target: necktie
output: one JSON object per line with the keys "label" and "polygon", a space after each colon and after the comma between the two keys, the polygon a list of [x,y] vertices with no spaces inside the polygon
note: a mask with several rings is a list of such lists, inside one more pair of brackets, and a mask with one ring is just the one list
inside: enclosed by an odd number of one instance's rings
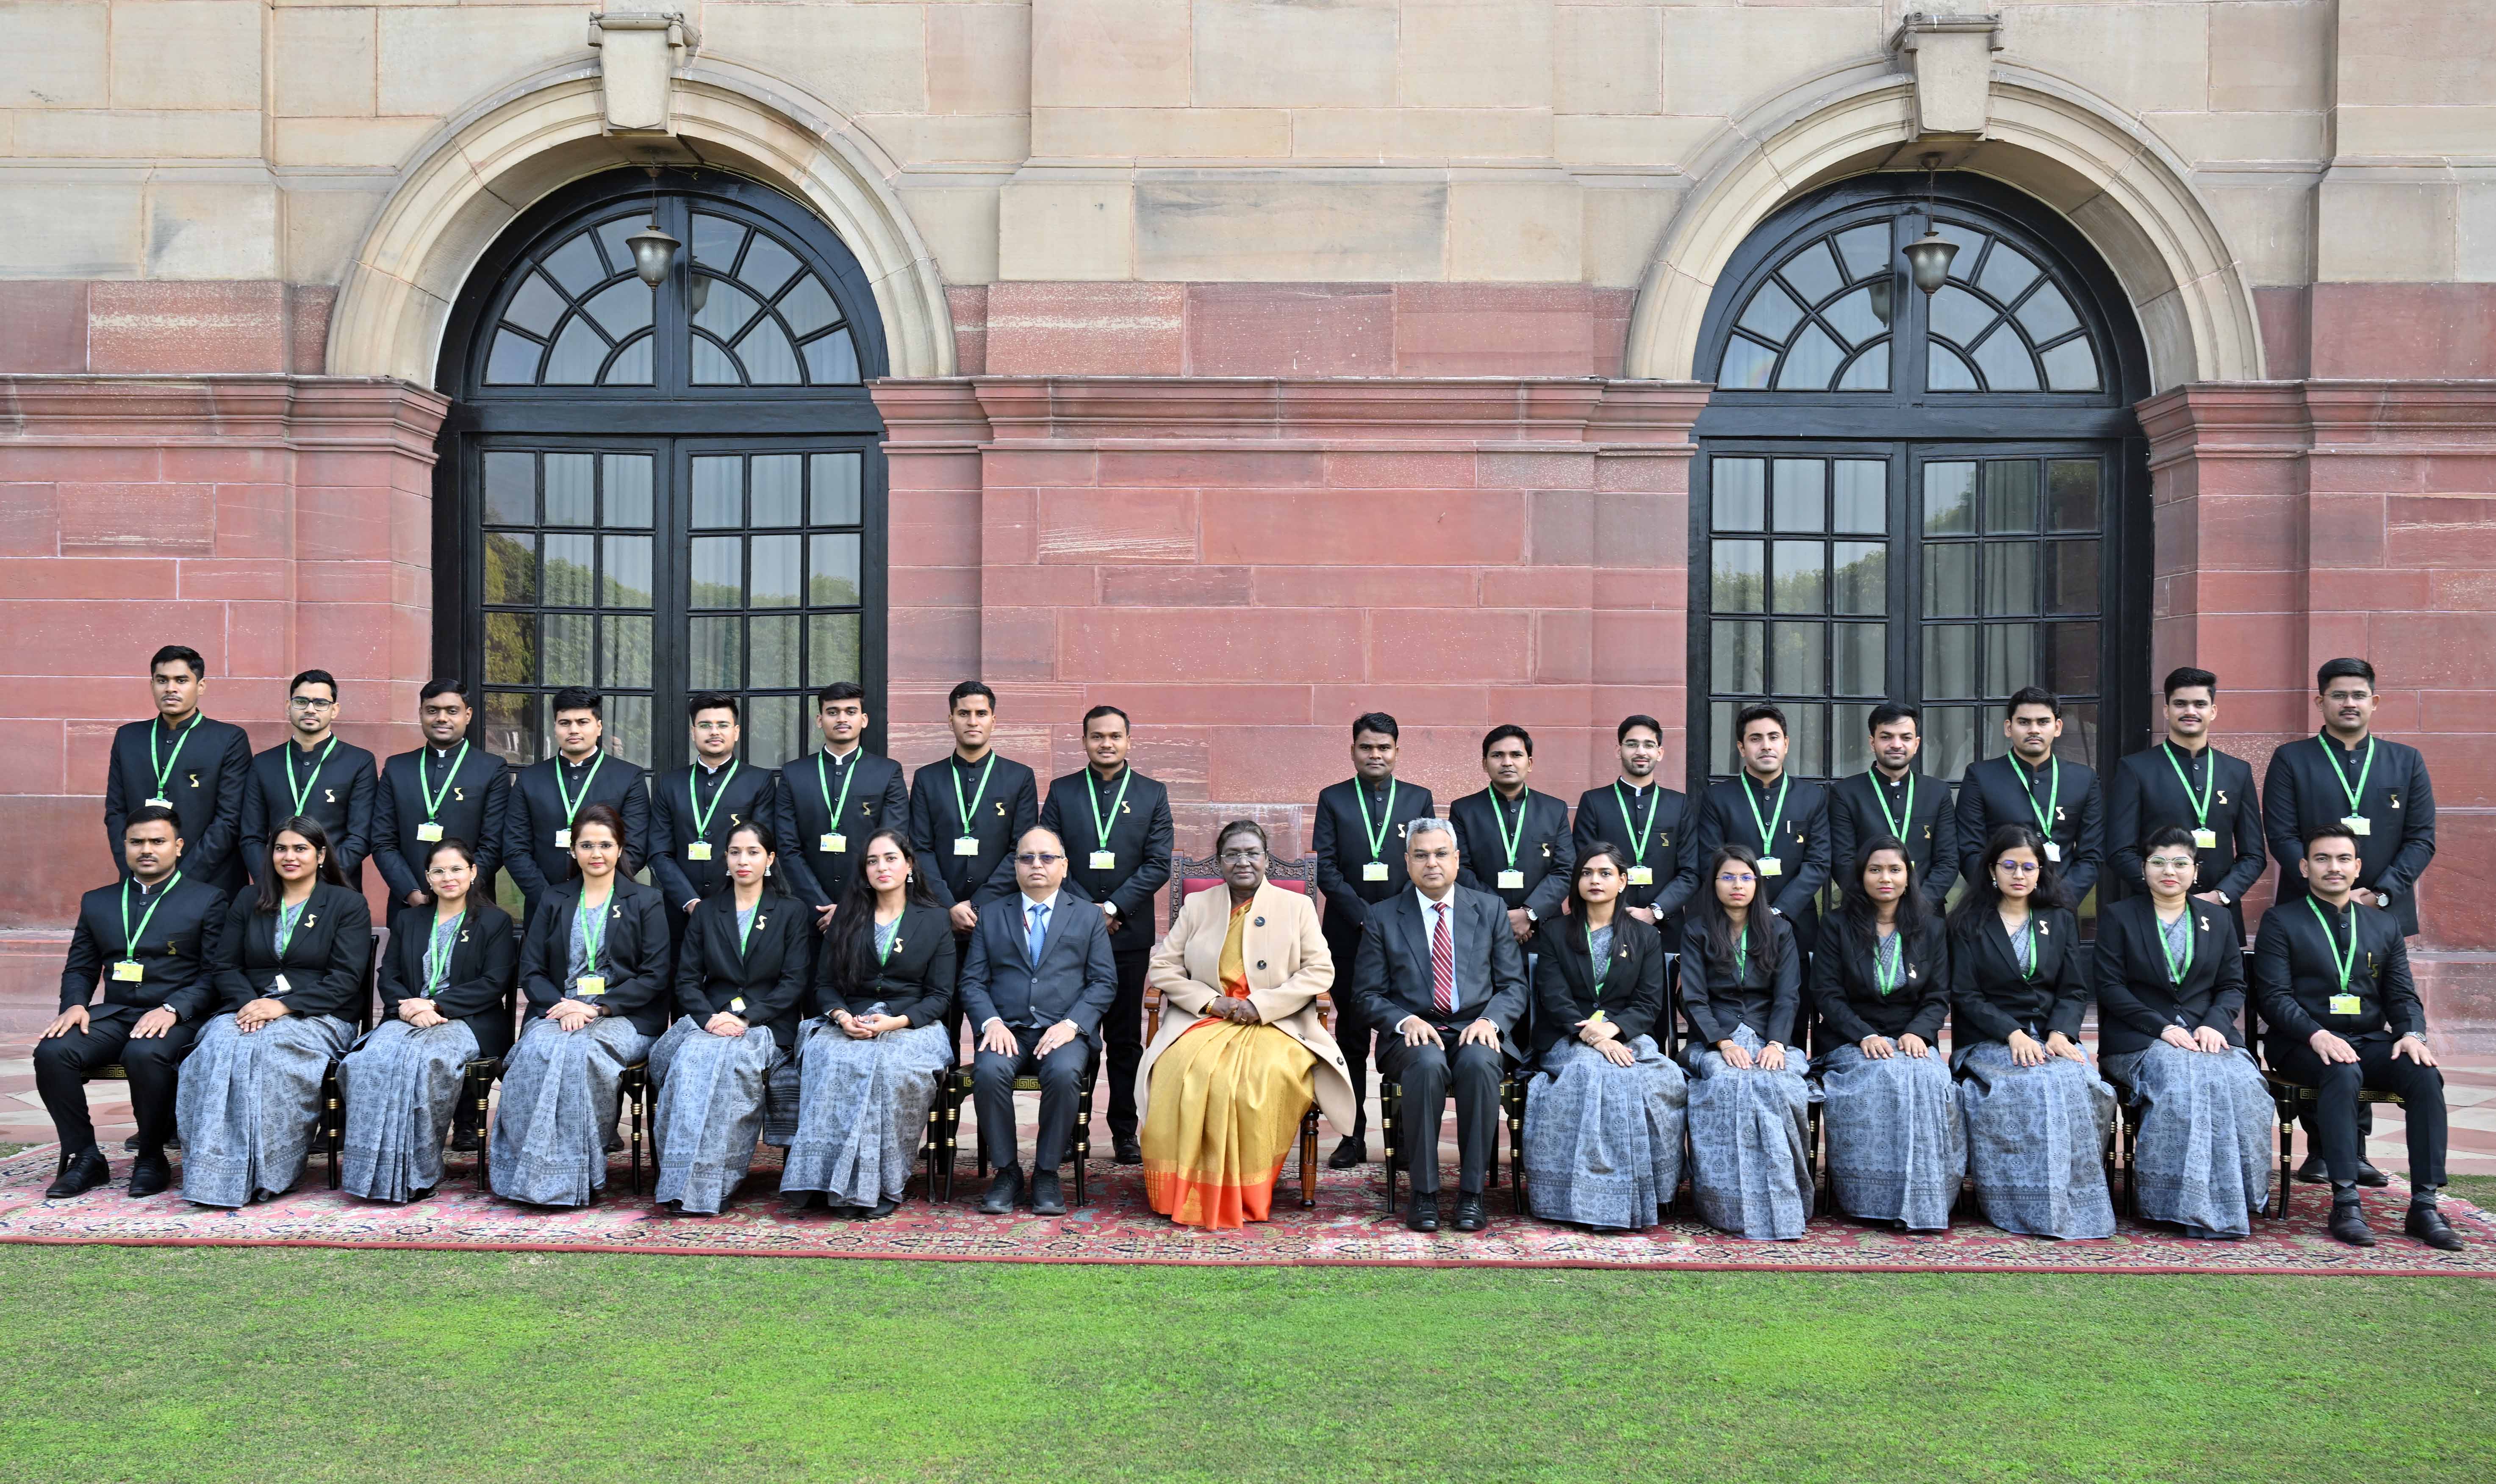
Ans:
{"label": "necktie", "polygon": [[1432,938],[1433,1002],[1435,1008],[1443,1015],[1451,1015],[1454,1008],[1454,995],[1452,948],[1447,903],[1438,903],[1433,908],[1436,917]]}
{"label": "necktie", "polygon": [[1030,963],[1036,968],[1040,960],[1044,944],[1048,909],[1045,904],[1034,903],[1028,909],[1031,920],[1027,943],[1027,953]]}

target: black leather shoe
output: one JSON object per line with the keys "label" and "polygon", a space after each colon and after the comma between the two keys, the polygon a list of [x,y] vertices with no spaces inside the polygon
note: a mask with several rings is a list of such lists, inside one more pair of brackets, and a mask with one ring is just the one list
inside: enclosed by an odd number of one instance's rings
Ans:
{"label": "black leather shoe", "polygon": [[1436,1232],[1440,1227],[1436,1194],[1416,1192],[1410,1198],[1406,1222],[1410,1229],[1420,1232]]}
{"label": "black leather shoe", "polygon": [[[2329,1184],[2328,1170],[2321,1155],[2311,1155],[2297,1167],[2294,1177],[2297,1182],[2308,1184]],[[2381,1189],[2387,1186],[2389,1177],[2377,1167],[2360,1158],[2356,1182],[2358,1186],[2371,1189]]]}
{"label": "black leather shoe", "polygon": [[1061,1177],[1053,1170],[1044,1170],[1034,1173],[1031,1185],[1031,1210],[1037,1216],[1062,1216],[1068,1213],[1062,1190]]}
{"label": "black leather shoe", "polygon": [[898,1201],[889,1197],[884,1197],[873,1208],[857,1208],[857,1218],[862,1220],[879,1220],[892,1216],[898,1208]]}
{"label": "black leather shoe", "polygon": [[1358,1136],[1347,1136],[1340,1142],[1327,1160],[1328,1166],[1338,1170],[1355,1168],[1364,1161],[1366,1155],[1365,1139]]}
{"label": "black leather shoe", "polygon": [[2406,1234],[2436,1250],[2453,1252],[2462,1250],[2464,1243],[2436,1207],[2414,1203],[2409,1208],[2404,1229]]}
{"label": "black leather shoe", "polygon": [[463,1112],[456,1118],[448,1144],[449,1151],[460,1153],[475,1153],[483,1145],[482,1128],[474,1121],[473,1113]]}
{"label": "black leather shoe", "polygon": [[1488,1223],[1482,1195],[1478,1192],[1460,1193],[1456,1201],[1453,1224],[1457,1230],[1465,1232],[1478,1232],[1485,1229]]}
{"label": "black leather shoe", "polygon": [[132,1198],[142,1198],[160,1193],[171,1188],[172,1181],[172,1166],[163,1150],[142,1148],[135,1161],[127,1190]]}
{"label": "black leather shoe", "polygon": [[978,1209],[984,1214],[1009,1214],[1020,1199],[1023,1188],[1023,1179],[1020,1165],[1008,1165],[997,1171],[987,1193]]}
{"label": "black leather shoe", "polygon": [[45,1199],[58,1199],[74,1197],[109,1183],[110,1178],[109,1164],[97,1146],[90,1144],[84,1151],[71,1159],[55,1180],[45,1190]]}
{"label": "black leather shoe", "polygon": [[2387,1187],[2389,1183],[2389,1176],[2361,1158],[2359,1161],[2356,1184],[2363,1188],[2380,1189]]}
{"label": "black leather shoe", "polygon": [[2377,1239],[2365,1220],[2362,1209],[2356,1202],[2334,1202],[2327,1229],[2333,1238],[2345,1244],[2369,1249],[2377,1244]]}
{"label": "black leather shoe", "polygon": [[1139,1137],[1133,1132],[1113,1133],[1112,1138],[1114,1162],[1120,1165],[1136,1165],[1141,1163],[1143,1158]]}

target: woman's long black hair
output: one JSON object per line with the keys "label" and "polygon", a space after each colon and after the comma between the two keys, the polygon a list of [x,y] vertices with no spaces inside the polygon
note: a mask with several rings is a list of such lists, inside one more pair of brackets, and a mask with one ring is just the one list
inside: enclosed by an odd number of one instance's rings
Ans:
{"label": "woman's long black hair", "polygon": [[1919,878],[1908,846],[1894,836],[1885,835],[1867,841],[1857,852],[1850,873],[1841,882],[1840,918],[1850,942],[1870,949],[1877,942],[1877,905],[1863,886],[1863,875],[1873,855],[1885,850],[1895,851],[1907,865],[1908,879],[1906,888],[1896,904],[1894,926],[1908,944],[1915,942],[1933,915],[1923,898]]}
{"label": "woman's long black hair", "polygon": [[269,850],[258,884],[256,907],[257,912],[273,914],[279,912],[282,901],[282,884],[275,870],[275,843],[279,833],[296,833],[316,850],[319,861],[315,875],[317,882],[344,887],[346,882],[325,828],[316,819],[300,815],[280,821],[268,834]]}
{"label": "woman's long black hair", "polygon": [[2040,865],[2038,883],[2028,900],[2033,913],[2070,908],[2074,905],[2056,865],[2047,858],[2044,839],[2034,829],[2014,822],[1998,826],[1989,837],[1976,869],[1969,877],[1966,890],[1948,918],[1953,931],[1971,930],[1996,912],[2002,897],[1994,878],[1995,863],[2011,850],[2025,848],[2033,851]]}
{"label": "woman's long black hair", "polygon": [[[764,874],[761,885],[764,894],[785,897],[789,895],[787,883],[778,862],[778,851],[772,833],[761,822],[748,819],[733,825],[723,842],[723,850],[740,834],[750,835],[773,859]],[[724,876],[722,890],[733,893],[733,878]]]}
{"label": "woman's long black hair", "polygon": [[[1736,944],[1732,923],[1715,890],[1716,878],[1728,863],[1741,863],[1757,874],[1760,857],[1744,846],[1731,843],[1718,847],[1708,859],[1700,879],[1700,889],[1694,894],[1689,912],[1701,931],[1710,964],[1730,964],[1734,960]],[[1747,911],[1743,931],[1747,956],[1763,965],[1772,983],[1779,969],[1779,940],[1768,922],[1772,914],[1762,884]]]}
{"label": "woman's long black hair", "polygon": [[845,998],[874,980],[878,968],[874,952],[874,912],[878,894],[863,871],[863,857],[878,840],[890,840],[913,866],[904,889],[907,904],[934,909],[938,904],[915,865],[915,853],[907,836],[898,829],[883,828],[869,834],[860,851],[860,862],[831,919],[825,947],[835,990]]}
{"label": "woman's long black hair", "polygon": [[[1599,840],[1591,844],[1577,858],[1572,869],[1568,898],[1568,912],[1581,925],[1587,922],[1587,905],[1578,888],[1579,880],[1589,863],[1599,857],[1608,858],[1625,881],[1629,865],[1629,853],[1621,847],[1607,841]],[[1617,923],[1620,905],[1616,896],[1615,903]]]}
{"label": "woman's long black hair", "polygon": [[[615,806],[603,802],[587,804],[577,812],[572,826],[576,838],[580,827],[594,823],[603,825],[610,830],[618,846],[619,858],[614,876],[618,882],[629,880],[629,853],[631,847],[622,816]],[[577,860],[567,851],[569,862],[567,881],[582,880]]]}

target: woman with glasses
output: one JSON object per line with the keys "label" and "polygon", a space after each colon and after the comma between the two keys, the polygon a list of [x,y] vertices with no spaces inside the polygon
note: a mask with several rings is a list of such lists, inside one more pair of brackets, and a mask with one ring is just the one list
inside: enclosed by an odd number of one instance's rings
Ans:
{"label": "woman with glasses", "polygon": [[654,1198],[685,1215],[713,1215],[721,1211],[749,1169],[762,1128],[767,1080],[795,1042],[800,1001],[813,967],[813,932],[802,908],[780,886],[771,841],[763,826],[749,819],[733,825],[721,847],[727,881],[701,902],[689,917],[676,962],[673,991],[677,1017],[649,1053],[650,1075],[656,1092],[653,1124],[659,1170]]}
{"label": "woman with glasses", "polygon": [[2113,1091],[2096,1075],[2087,1053],[2077,1042],[2088,995],[2079,972],[2077,922],[2042,837],[2026,826],[2006,823],[1991,834],[1950,922],[1955,1071],[1968,1132],[1971,1170],[1988,1221],[2007,1231],[2063,1239],[2106,1237],[2114,1228],[2103,1164],[2103,1142],[2112,1116]]}
{"label": "woman with glasses", "polygon": [[194,1203],[233,1209],[287,1191],[300,1175],[318,1117],[322,1086],[330,1064],[347,1048],[363,1012],[373,943],[365,898],[345,884],[322,824],[300,816],[280,821],[271,832],[255,892],[236,895],[217,939],[213,961],[223,1012],[206,1025],[181,1067],[175,1114],[183,1145],[182,1194]]}
{"label": "woman with glasses", "polygon": [[835,912],[819,955],[815,988],[825,1014],[805,1022],[799,1041],[799,1122],[786,1157],[780,1191],[828,1205],[835,1216],[879,1219],[890,1216],[900,1203],[945,1073],[956,1064],[954,1046],[947,1032],[959,956],[946,912],[917,874],[911,843],[899,829],[879,829],[864,840],[856,872]]}
{"label": "woman with glasses", "polygon": [[1590,1226],[1602,1235],[1647,1228],[1673,1197],[1681,1177],[1687,1080],[1652,1038],[1664,1011],[1664,941],[1656,928],[1630,915],[1619,899],[1628,881],[1629,856],[1620,847],[1597,841],[1576,861],[1566,914],[1544,918],[1536,936],[1534,1041],[1538,1071],[1528,1084],[1522,1153],[1535,1216]]}
{"label": "woman with glasses", "polygon": [[1266,882],[1269,843],[1262,825],[1244,819],[1222,826],[1215,841],[1224,888],[1201,890],[1186,900],[1150,960],[1147,980],[1164,1006],[1158,1032],[1137,1073],[1145,1189],[1151,1207],[1181,1224],[1223,1230],[1269,1219],[1274,1186],[1302,1118],[1314,1099],[1337,1129],[1353,1128],[1357,1105],[1343,1055],[1321,1022],[1315,1000],[1334,983],[1335,970],[1310,898]]}
{"label": "woman with glasses", "polygon": [[2252,1213],[2267,1203],[2273,1103],[2244,1038],[2241,1017],[2246,992],[2241,947],[2232,916],[2222,907],[2191,898],[2199,860],[2190,830],[2171,825],[2155,831],[2143,845],[2146,897],[2133,897],[2105,909],[2099,920],[2094,958],[2101,1052],[2106,1074],[2135,1112],[2138,1131],[2132,1156],[2140,1215],[2180,1226],[2190,1238],[2233,1239],[2250,1234]]}
{"label": "woman with glasses", "polygon": [[1793,1240],[1800,1237],[1811,1209],[1812,1180],[1806,1145],[1807,1060],[1790,1046],[1801,1001],[1801,956],[1786,919],[1759,898],[1758,856],[1741,845],[1725,845],[1712,852],[1686,921],[1679,963],[1683,1008],[1695,1035],[1682,1056],[1698,1080],[1687,1095],[1694,1186],[1702,1217],[1710,1225],[1755,1240]]}
{"label": "woman with glasses", "polygon": [[515,1201],[555,1207],[583,1207],[608,1184],[608,1151],[621,1144],[615,1133],[623,1072],[644,1061],[653,1042],[668,1027],[673,963],[664,893],[621,874],[627,844],[623,819],[613,804],[594,803],[580,809],[569,833],[573,876],[544,895],[526,931],[520,954],[526,1026],[508,1059],[492,1135],[490,1174],[494,1193]]}
{"label": "woman with glasses", "polygon": [[1843,881],[1841,907],[1812,958],[1812,995],[1825,1035],[1818,1057],[1832,1193],[1838,1207],[1856,1220],[1886,1223],[1907,1230],[1946,1230],[1967,1168],[1966,1132],[1950,1069],[1933,1047],[1950,1010],[1948,934],[1942,917],[1926,902],[1903,841],[1880,835],[1864,844]]}
{"label": "woman with glasses", "polygon": [[467,1066],[480,1058],[501,1058],[511,1047],[517,960],[516,933],[511,917],[475,888],[479,879],[472,848],[463,840],[446,837],[431,847],[424,880],[434,902],[399,912],[378,974],[383,1021],[345,1059],[338,1071],[346,1116],[341,1187],[359,1197],[401,1203],[428,1196],[443,1179],[443,1147],[454,1118]]}

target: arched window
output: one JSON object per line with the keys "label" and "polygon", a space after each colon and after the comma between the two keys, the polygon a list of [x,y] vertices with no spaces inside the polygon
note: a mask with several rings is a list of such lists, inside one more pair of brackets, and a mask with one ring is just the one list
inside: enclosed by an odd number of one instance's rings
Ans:
{"label": "arched window", "polygon": [[[671,174],[621,173],[575,185],[522,216],[489,251],[455,307],[442,360],[442,386],[456,397],[437,475],[437,549],[459,556],[436,565],[437,646],[441,667],[481,681],[486,745],[521,763],[550,749],[549,696],[568,684],[605,692],[609,749],[651,767],[685,758],[684,697],[716,689],[741,697],[747,759],[771,766],[803,753],[811,691],[835,678],[860,681],[881,714],[884,473],[878,417],[863,384],[886,364],[874,301],[855,261],[827,227],[787,197],[733,176]],[[654,219],[683,244],[676,266],[655,290],[637,276],[628,238]]]}
{"label": "arched window", "polygon": [[[1955,781],[1972,759],[2001,753],[2000,704],[2022,686],[2044,685],[2067,700],[2066,755],[2096,765],[2106,729],[2123,736],[2145,723],[2148,571],[2145,453],[2129,405],[2148,391],[2139,333],[2109,273],[2077,234],[2036,201],[1983,180],[1943,177],[1928,207],[1921,177],[1880,174],[1840,183],[1794,202],[1762,226],[1728,263],[1702,326],[1700,367],[1718,387],[1699,424],[1702,451],[1694,478],[1691,670],[1693,781],[1733,772],[1732,715],[1754,699],[1779,703],[1794,726],[1794,771],[1823,779],[1868,767],[1868,712],[1888,697],[1923,708],[1926,771]],[[1928,299],[1909,282],[1902,250],[1929,225],[1957,247],[1946,284]]]}

